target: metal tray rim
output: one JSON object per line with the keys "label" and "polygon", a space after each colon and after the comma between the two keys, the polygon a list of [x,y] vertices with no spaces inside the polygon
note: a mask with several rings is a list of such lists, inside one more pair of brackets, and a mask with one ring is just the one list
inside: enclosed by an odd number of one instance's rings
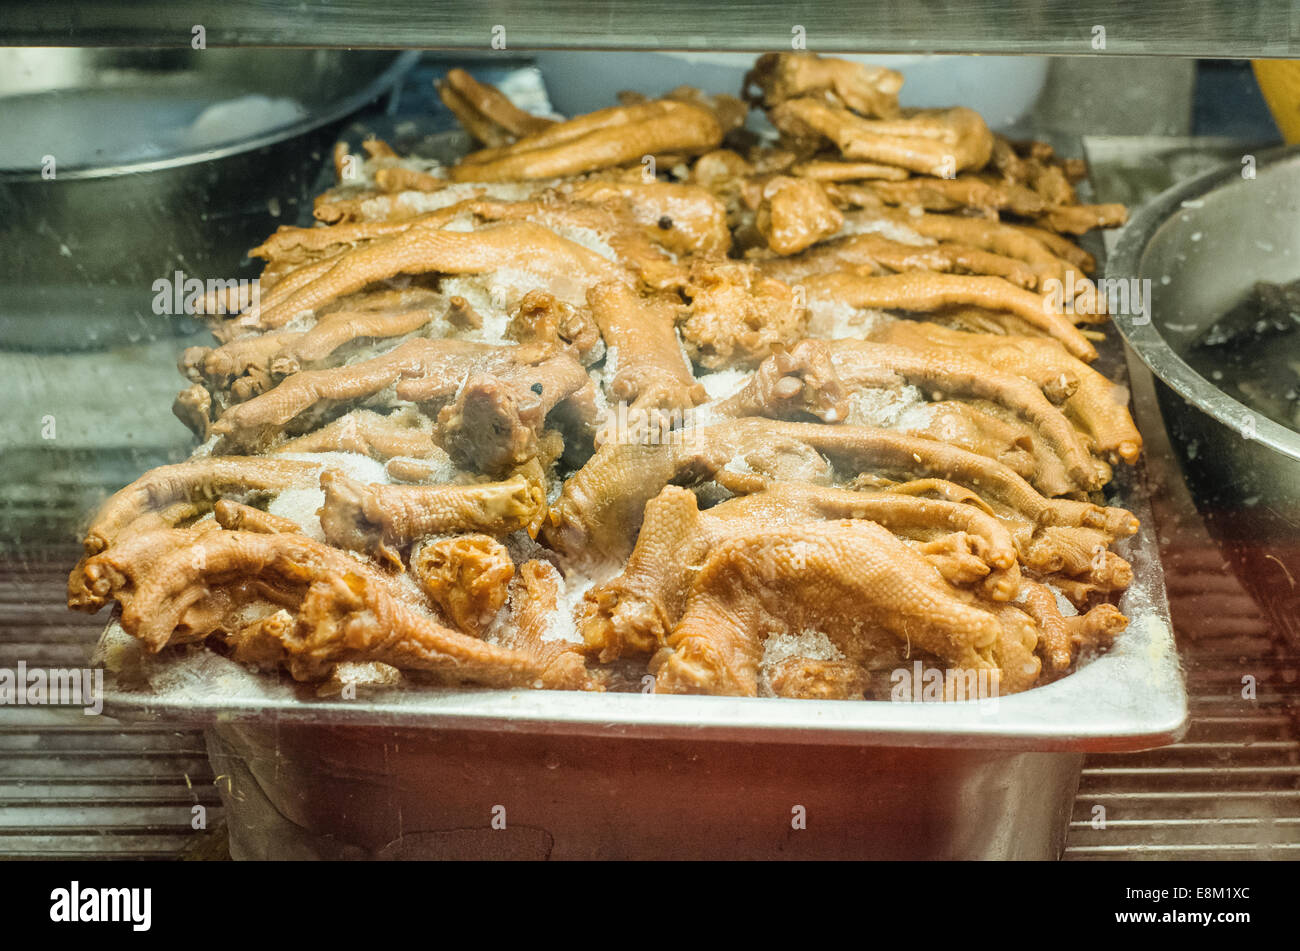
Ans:
{"label": "metal tray rim", "polygon": [[[193,725],[270,716],[287,723],[315,723],[325,727],[368,727],[513,731],[654,739],[681,738],[707,740],[1044,751],[1114,751],[1146,749],[1177,741],[1185,731],[1189,713],[1183,675],[1176,651],[1148,494],[1145,460],[1116,470],[1111,501],[1132,511],[1142,523],[1138,534],[1120,544],[1134,568],[1134,582],[1119,603],[1131,622],[1110,651],[1057,682],[994,700],[951,702],[828,701],[556,691],[415,687],[359,691],[357,699],[302,699],[299,690],[252,675],[231,662],[210,656],[204,660],[228,665],[239,694],[197,696],[179,689],[158,693],[128,689],[108,678],[104,711],[124,719],[159,719]],[[1101,359],[1117,384],[1128,382],[1121,335],[1112,333],[1100,347]],[[442,148],[464,150],[465,139],[455,132],[432,137]],[[155,664],[188,662],[158,659]]]}

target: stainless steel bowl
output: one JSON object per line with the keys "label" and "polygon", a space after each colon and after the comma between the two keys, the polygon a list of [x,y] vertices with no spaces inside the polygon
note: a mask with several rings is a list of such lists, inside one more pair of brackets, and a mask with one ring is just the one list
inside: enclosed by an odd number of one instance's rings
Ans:
{"label": "stainless steel bowl", "polygon": [[1286,282],[1300,278],[1300,149],[1286,148],[1257,154],[1254,178],[1243,177],[1243,164],[1212,171],[1170,189],[1141,208],[1120,236],[1105,271],[1112,280],[1151,280],[1150,319],[1117,313],[1114,320],[1130,346],[1164,384],[1157,389],[1161,409],[1189,484],[1219,539],[1251,546],[1296,566],[1300,558],[1300,434],[1269,419],[1236,400],[1192,368],[1182,357],[1204,330],[1245,295],[1255,281]]}
{"label": "stainless steel bowl", "polygon": [[[36,350],[92,349],[195,329],[191,322],[153,312],[154,281],[182,271],[186,277],[232,279],[256,277],[244,253],[280,223],[295,223],[334,137],[346,119],[393,87],[417,53],[320,50],[198,50],[0,49],[0,109],[5,129],[0,149],[0,245],[6,249],[6,267],[0,281],[0,347]],[[254,125],[244,96],[255,94],[296,102],[301,109]],[[177,135],[207,108],[239,99],[234,115],[217,120],[215,135]]]}

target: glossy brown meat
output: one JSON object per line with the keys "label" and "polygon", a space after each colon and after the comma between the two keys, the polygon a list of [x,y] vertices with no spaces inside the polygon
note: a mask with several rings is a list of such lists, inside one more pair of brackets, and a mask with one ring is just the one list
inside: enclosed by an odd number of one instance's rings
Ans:
{"label": "glossy brown meat", "polygon": [[767,53],[759,58],[745,79],[745,88],[758,87],[762,104],[770,109],[790,99],[806,96],[816,96],[835,101],[863,116],[889,118],[898,115],[897,95],[903,84],[903,77],[897,71],[804,52]]}
{"label": "glossy brown meat", "polygon": [[678,411],[690,408],[704,401],[704,388],[695,381],[675,330],[679,305],[669,297],[644,298],[622,283],[610,282],[596,285],[589,291],[588,300],[595,321],[605,341],[607,356],[606,373],[611,374],[606,390],[611,400],[624,402],[637,409]]}
{"label": "glossy brown meat", "polygon": [[729,539],[711,551],[693,583],[685,611],[656,660],[656,692],[756,695],[762,638],[811,631],[822,632],[848,660],[863,659],[878,650],[877,641],[914,646],[943,658],[957,669],[997,670],[1002,693],[1025,690],[1038,676],[1040,665],[1033,653],[1037,633],[1028,617],[1014,626],[963,598],[928,566],[920,555],[881,526],[869,521],[841,521],[759,530]]}
{"label": "glossy brown meat", "polygon": [[509,584],[515,573],[513,561],[504,546],[489,535],[467,534],[431,540],[413,552],[410,559],[411,573],[424,592],[458,628],[467,633],[481,637],[487,632],[507,598]]}
{"label": "glossy brown meat", "polygon": [[971,304],[1009,312],[1062,343],[1071,354],[1082,360],[1091,361],[1097,357],[1096,349],[1064,315],[1052,306],[1049,298],[1025,290],[996,277],[955,275],[921,271],[875,277],[866,276],[850,272],[840,272],[811,276],[803,282],[810,296],[825,296],[860,307],[926,312],[957,304]]}
{"label": "glossy brown meat", "polygon": [[839,149],[845,158],[898,166],[923,175],[950,177],[963,170],[981,168],[988,162],[992,149],[992,136],[982,118],[971,110],[960,107],[943,110],[904,110],[897,119],[865,119],[844,108],[810,96],[786,100],[768,113],[774,125],[794,138],[815,141],[828,139]]}
{"label": "glossy brown meat", "polygon": [[402,564],[395,549],[431,536],[471,532],[503,537],[515,531],[531,529],[533,533],[545,512],[545,500],[524,476],[515,476],[505,481],[462,485],[364,485],[332,469],[321,475],[321,487],[325,493],[325,502],[320,512],[321,525],[328,540],[341,548],[370,552],[396,565]]}
{"label": "glossy brown meat", "polygon": [[723,136],[720,123],[710,110],[686,103],[660,100],[633,106],[611,108],[563,122],[507,145],[472,153],[450,171],[453,179],[464,183],[552,178],[639,162],[642,156],[674,151],[700,152],[717,145]]}
{"label": "glossy brown meat", "polygon": [[[151,649],[207,643],[237,662],[327,685],[455,683],[579,690],[632,689],[652,673],[657,691],[835,699],[882,698],[886,671],[913,661],[987,677],[1004,693],[1051,681],[1106,647],[1128,622],[1113,605],[1134,576],[1114,544],[1137,528],[1131,513],[1098,503],[1113,466],[1141,453],[1124,392],[1086,364],[1108,316],[1084,275],[1096,264],[1069,236],[1124,220],[1123,208],[1078,204],[1082,165],[1040,144],[995,137],[969,109],[900,109],[898,73],[796,51],[760,57],[740,99],[681,86],[658,99],[621,93],[619,106],[563,121],[530,115],[460,69],[439,82],[439,96],[483,147],[449,168],[374,139],[332,152],[338,183],[314,201],[315,228],[282,227],[250,254],[265,261],[257,299],[243,289],[217,289],[200,303],[217,345],[186,350],[175,413],[204,443],[190,462],[152,471],[105,503],[69,581],[69,605],[92,610],[117,601],[125,629]],[[782,136],[773,144],[745,127],[750,103],[759,103]],[[1076,288],[1063,302],[1055,281]]]}

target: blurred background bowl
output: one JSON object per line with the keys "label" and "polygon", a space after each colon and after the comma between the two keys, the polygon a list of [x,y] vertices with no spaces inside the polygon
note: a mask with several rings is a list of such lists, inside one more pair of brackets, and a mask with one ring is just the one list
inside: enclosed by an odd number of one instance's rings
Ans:
{"label": "blurred background bowl", "polygon": [[182,270],[187,277],[233,279],[256,277],[244,253],[282,223],[294,223],[335,137],[348,118],[392,88],[419,54],[336,50],[238,50],[0,49],[0,112],[5,118],[0,150],[0,243],[8,256],[0,285],[0,348],[30,350],[91,349],[195,331],[193,320],[153,313],[153,282]]}
{"label": "blurred background bowl", "polygon": [[[1108,279],[1150,279],[1152,298],[1150,322],[1121,313],[1113,318],[1130,345],[1161,382],[1156,392],[1175,452],[1209,525],[1221,541],[1248,547],[1289,566],[1289,577],[1300,580],[1300,556],[1295,535],[1300,522],[1300,433],[1254,411],[1192,368],[1184,357],[1204,332],[1247,294],[1256,281],[1286,283],[1300,278],[1300,147],[1265,151],[1256,156],[1255,178],[1244,177],[1241,164],[1211,171],[1167,190],[1139,210],[1120,235],[1105,269]],[[1279,338],[1279,346],[1300,346],[1300,333]]]}
{"label": "blurred background bowl", "polygon": [[[556,110],[570,116],[614,105],[618,91],[631,90],[655,97],[685,83],[710,93],[740,94],[743,77],[757,58],[752,53],[638,52],[596,52],[544,51],[534,54]],[[966,56],[846,54],[843,59],[892,68],[902,73],[905,80],[899,102],[906,107],[966,106],[980,112],[991,126],[1000,128],[1012,125],[1031,109],[1047,81],[1048,57],[1010,56]]]}

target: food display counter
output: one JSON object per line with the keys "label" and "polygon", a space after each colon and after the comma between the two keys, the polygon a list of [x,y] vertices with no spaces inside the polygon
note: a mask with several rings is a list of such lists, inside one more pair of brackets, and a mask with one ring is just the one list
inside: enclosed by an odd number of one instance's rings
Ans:
{"label": "food display counter", "polygon": [[[1242,59],[1300,57],[1300,21],[1281,3],[1172,14],[1169,4],[757,6],[751,16],[678,5],[385,5],[181,5],[13,3],[0,30],[0,230],[12,255],[0,292],[0,594],[0,770],[0,857],[840,859],[1288,858],[1300,851],[1296,705],[1300,356],[1294,324],[1296,168]],[[1279,124],[1289,101],[1286,69],[1259,74]]]}

